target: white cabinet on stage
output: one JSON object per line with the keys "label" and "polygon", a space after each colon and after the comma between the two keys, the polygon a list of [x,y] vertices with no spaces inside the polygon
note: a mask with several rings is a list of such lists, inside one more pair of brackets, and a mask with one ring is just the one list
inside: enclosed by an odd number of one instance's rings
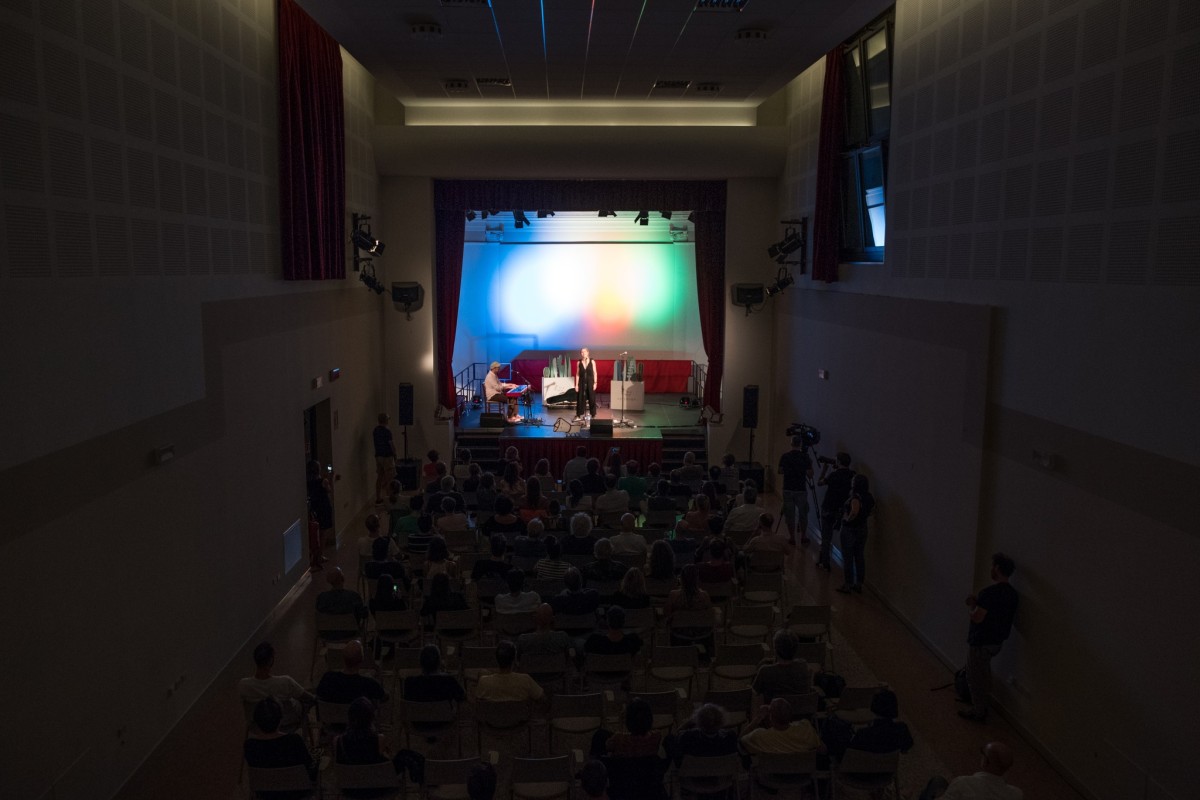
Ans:
{"label": "white cabinet on stage", "polygon": [[556,397],[569,391],[574,389],[574,378],[570,376],[564,377],[542,377],[542,403],[547,402],[549,398]]}
{"label": "white cabinet on stage", "polygon": [[643,411],[645,403],[645,383],[641,381],[615,381],[611,382],[611,407],[614,413],[625,411]]}

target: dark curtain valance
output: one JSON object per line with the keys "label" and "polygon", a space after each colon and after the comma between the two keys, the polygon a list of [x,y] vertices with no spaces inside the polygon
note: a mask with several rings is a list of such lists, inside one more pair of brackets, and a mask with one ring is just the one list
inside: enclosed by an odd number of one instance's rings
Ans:
{"label": "dark curtain valance", "polygon": [[725,181],[679,181],[559,180],[487,181],[439,180],[434,181],[435,233],[435,365],[439,405],[457,409],[452,361],[458,317],[464,238],[464,211],[469,210],[516,210],[593,211],[600,210],[695,211],[697,291],[704,349],[709,360],[703,403],[721,411],[720,390],[723,372],[725,301],[725,220],[727,191]]}

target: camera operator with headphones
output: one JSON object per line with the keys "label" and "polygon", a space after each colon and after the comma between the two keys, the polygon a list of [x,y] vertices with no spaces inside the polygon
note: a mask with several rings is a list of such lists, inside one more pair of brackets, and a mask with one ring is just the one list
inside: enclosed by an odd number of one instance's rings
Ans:
{"label": "camera operator with headphones", "polygon": [[[835,460],[825,457],[818,457],[818,461],[821,465],[821,472],[816,484],[827,487],[821,505],[821,539],[817,567],[831,571],[831,550],[834,531],[840,527],[843,508],[851,493],[851,482],[856,472],[850,468],[851,458],[848,453],[838,452]],[[836,466],[833,472],[828,472],[832,466]]]}

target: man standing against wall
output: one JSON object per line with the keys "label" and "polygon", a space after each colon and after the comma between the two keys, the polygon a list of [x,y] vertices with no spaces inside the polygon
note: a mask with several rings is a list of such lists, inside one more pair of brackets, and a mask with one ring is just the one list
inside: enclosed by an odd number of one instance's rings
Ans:
{"label": "man standing against wall", "polygon": [[992,555],[991,577],[993,584],[966,598],[970,621],[968,637],[969,653],[967,667],[967,680],[971,695],[972,708],[958,711],[961,717],[982,722],[986,720],[991,679],[991,660],[1001,649],[1010,634],[1018,603],[1018,595],[1008,581],[1015,570],[1014,561],[1002,553]]}
{"label": "man standing against wall", "polygon": [[780,456],[779,471],[783,479],[781,513],[787,528],[790,543],[795,545],[796,518],[799,517],[802,545],[808,545],[807,529],[809,512],[807,493],[808,482],[813,474],[812,465],[803,437],[798,435],[792,437],[792,449]]}
{"label": "man standing against wall", "polygon": [[836,457],[837,468],[829,474],[829,459],[819,459],[822,463],[822,469],[817,484],[826,486],[826,490],[821,506],[821,539],[817,567],[831,571],[831,549],[834,530],[839,524],[844,506],[851,493],[851,482],[856,472],[850,468],[851,458],[848,453],[839,452]]}
{"label": "man standing against wall", "polygon": [[385,491],[395,477],[396,467],[396,453],[393,435],[389,427],[390,417],[385,413],[379,413],[378,418],[378,424],[373,431],[373,439],[377,471],[376,492],[375,504],[383,504]]}

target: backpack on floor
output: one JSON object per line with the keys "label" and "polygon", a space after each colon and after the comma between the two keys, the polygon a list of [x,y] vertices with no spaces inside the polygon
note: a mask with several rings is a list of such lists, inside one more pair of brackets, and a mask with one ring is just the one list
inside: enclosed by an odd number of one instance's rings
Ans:
{"label": "backpack on floor", "polygon": [[970,689],[967,679],[967,671],[965,667],[957,671],[954,678],[954,686],[956,695],[961,701],[969,704],[972,702]]}

